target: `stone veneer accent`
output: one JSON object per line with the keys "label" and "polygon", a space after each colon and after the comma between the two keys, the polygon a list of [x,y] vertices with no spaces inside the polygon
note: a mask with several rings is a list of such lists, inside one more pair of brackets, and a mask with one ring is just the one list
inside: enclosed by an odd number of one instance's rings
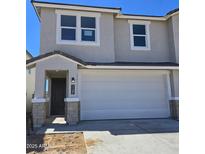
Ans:
{"label": "stone veneer accent", "polygon": [[70,101],[72,102],[68,101],[65,101],[65,118],[66,122],[70,125],[74,125],[78,123],[80,119],[80,101]]}
{"label": "stone veneer accent", "polygon": [[44,102],[39,102],[37,103],[33,103],[32,111],[33,117],[33,127],[36,128],[40,127],[44,124],[46,120],[46,115],[47,113],[46,108],[46,104],[48,103]]}
{"label": "stone veneer accent", "polygon": [[170,106],[171,118],[176,119],[174,120],[179,120],[179,100],[170,100],[169,103],[170,101]]}

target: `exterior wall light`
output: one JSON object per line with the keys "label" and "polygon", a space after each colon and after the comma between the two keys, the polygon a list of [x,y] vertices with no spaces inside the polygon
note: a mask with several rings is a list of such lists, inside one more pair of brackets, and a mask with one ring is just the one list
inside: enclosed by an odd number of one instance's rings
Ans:
{"label": "exterior wall light", "polygon": [[75,83],[75,78],[73,76],[71,79],[71,83]]}

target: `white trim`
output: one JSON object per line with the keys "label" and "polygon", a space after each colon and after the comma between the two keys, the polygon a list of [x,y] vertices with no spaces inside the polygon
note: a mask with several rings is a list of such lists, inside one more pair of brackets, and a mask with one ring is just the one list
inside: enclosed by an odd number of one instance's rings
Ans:
{"label": "white trim", "polygon": [[165,17],[167,21],[170,17],[171,17],[175,15],[178,15],[179,13],[179,11],[176,12],[169,15],[166,15]]}
{"label": "white trim", "polygon": [[[76,11],[57,10],[56,10],[55,13],[57,14],[56,33],[56,44],[73,45],[91,46],[100,46],[100,21],[101,13],[88,12]],[[76,40],[61,40],[61,30],[62,26],[60,25],[61,21],[61,15],[69,15],[76,16],[76,27],[71,27],[76,29]],[[92,28],[95,30],[95,41],[82,41],[81,38],[81,30],[82,30],[81,26],[81,22],[80,18],[83,16],[88,17],[95,17],[96,21],[96,28]]]}
{"label": "white trim", "polygon": [[[130,25],[130,46],[131,50],[143,51],[147,51],[151,50],[150,37],[150,33],[149,26],[151,23],[150,21],[146,21],[128,20],[128,22]],[[134,42],[133,37],[134,37],[133,30],[133,26],[134,24],[143,25],[145,25],[146,33],[147,34],[142,36],[145,36],[146,40],[146,47],[138,47],[134,46]]]}
{"label": "white trim", "polygon": [[34,98],[33,100],[32,98],[32,103],[42,103],[50,101],[48,100],[50,99],[42,98]]}
{"label": "white trim", "polygon": [[81,100],[78,98],[64,98],[64,102],[76,102]]}
{"label": "white trim", "polygon": [[86,68],[93,69],[140,69],[144,70],[142,69],[149,70],[154,70],[158,69],[163,70],[177,70],[180,68],[177,66],[102,66],[104,65],[100,66],[96,66],[89,65],[85,66]]}
{"label": "white trim", "polygon": [[43,3],[33,2],[33,5],[36,7],[41,7],[54,8],[65,9],[76,10],[91,11],[100,12],[115,13],[120,13],[120,9],[104,8],[97,8],[86,6],[74,6],[73,4],[73,6],[69,4],[70,5],[66,5],[52,4]]}
{"label": "white trim", "polygon": [[[179,13],[178,11],[169,15],[164,16],[160,17],[147,16],[139,15],[126,15],[120,14],[121,11],[119,7],[119,9],[115,9],[109,8],[111,9],[101,8],[97,8],[86,6],[73,6],[69,4],[70,5],[65,5],[51,4],[47,4],[43,3],[33,2],[33,4],[36,11],[36,7],[42,7],[63,9],[76,10],[89,11],[111,13],[117,13],[116,18],[123,19],[145,20],[149,20],[164,21],[168,20],[171,17]],[[37,11],[37,14],[39,17],[40,20],[40,16]]]}
{"label": "white trim", "polygon": [[58,56],[70,61],[74,63],[78,64],[82,66],[86,66],[82,64],[67,57],[63,56],[59,54],[55,54],[50,56],[49,56],[35,61],[30,63],[26,65],[27,67],[32,66],[32,65],[38,63],[36,62],[40,62],[46,60],[47,60],[56,56]]}
{"label": "white trim", "polygon": [[81,70],[79,68],[77,72],[78,80],[77,84],[78,86],[78,96],[81,101]]}
{"label": "white trim", "polygon": [[161,16],[157,17],[156,15],[156,17],[152,16],[148,16],[138,15],[128,15],[118,14],[114,17],[121,19],[125,19],[140,20],[150,20],[161,21],[165,21],[169,19],[171,17],[180,13],[178,11],[174,13],[169,15],[163,16],[159,17]]}
{"label": "white trim", "polygon": [[117,13],[116,18],[123,19],[127,19],[142,20],[150,20],[165,21],[166,19],[166,17],[153,17],[149,16],[151,17],[147,16],[139,16],[135,15],[137,16],[132,15],[128,15],[118,14]]}
{"label": "white trim", "polygon": [[151,24],[151,21],[147,21],[137,20],[128,20],[128,23],[131,24],[136,24],[143,25],[147,25]]}

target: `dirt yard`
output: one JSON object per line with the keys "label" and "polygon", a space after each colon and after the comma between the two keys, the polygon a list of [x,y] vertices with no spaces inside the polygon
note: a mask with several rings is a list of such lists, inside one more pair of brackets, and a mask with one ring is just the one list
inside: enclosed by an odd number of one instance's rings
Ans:
{"label": "dirt yard", "polygon": [[72,134],[53,134],[39,135],[35,135],[27,136],[26,153],[29,154],[39,154],[37,153],[46,154],[86,154],[86,148],[83,133],[74,133]]}

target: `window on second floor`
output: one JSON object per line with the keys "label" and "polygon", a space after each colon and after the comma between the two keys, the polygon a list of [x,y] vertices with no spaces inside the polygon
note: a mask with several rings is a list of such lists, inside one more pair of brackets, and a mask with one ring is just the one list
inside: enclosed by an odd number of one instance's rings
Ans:
{"label": "window on second floor", "polygon": [[149,30],[149,26],[150,22],[146,21],[130,21],[132,20],[129,21],[130,25],[130,42],[131,50],[150,50],[150,41]]}
{"label": "window on second floor", "polygon": [[95,17],[81,17],[81,40],[84,41],[95,41],[96,27],[96,22]]}
{"label": "window on second floor", "polygon": [[71,16],[61,15],[61,40],[76,40],[76,16]]}
{"label": "window on second floor", "polygon": [[81,45],[95,45],[99,46],[100,45],[99,20],[100,14],[98,13],[78,12],[71,12],[58,10],[56,11],[57,15],[57,28],[56,43],[58,44],[62,44]]}

